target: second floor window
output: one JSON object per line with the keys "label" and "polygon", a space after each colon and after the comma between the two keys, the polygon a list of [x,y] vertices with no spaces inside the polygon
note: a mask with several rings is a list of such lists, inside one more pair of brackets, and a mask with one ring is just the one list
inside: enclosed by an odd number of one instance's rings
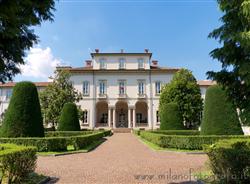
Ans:
{"label": "second floor window", "polygon": [[156,95],[159,95],[161,92],[161,82],[157,81],[155,84],[155,91]]}
{"label": "second floor window", "polygon": [[83,95],[89,95],[89,82],[88,81],[84,81],[83,84]]}
{"label": "second floor window", "polygon": [[125,81],[119,81],[119,93],[120,95],[124,95],[125,93]]}
{"label": "second floor window", "polygon": [[145,94],[145,86],[144,81],[139,81],[138,84],[138,91],[139,95],[141,95]]}
{"label": "second floor window", "polygon": [[106,69],[106,63],[104,59],[100,59],[100,69]]}
{"label": "second floor window", "polygon": [[12,94],[12,89],[7,89],[6,94],[6,99],[9,100],[11,98]]}
{"label": "second floor window", "polygon": [[144,67],[144,63],[143,59],[138,59],[138,67],[139,69],[143,69]]}
{"label": "second floor window", "polygon": [[99,94],[106,94],[106,82],[104,81],[100,81],[99,86]]}
{"label": "second floor window", "polygon": [[121,58],[119,61],[119,69],[125,69],[125,59]]}

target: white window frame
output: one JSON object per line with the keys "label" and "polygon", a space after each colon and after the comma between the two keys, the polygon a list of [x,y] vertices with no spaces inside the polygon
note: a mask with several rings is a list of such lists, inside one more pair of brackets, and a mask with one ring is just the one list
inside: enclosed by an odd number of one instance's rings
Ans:
{"label": "white window frame", "polygon": [[106,93],[107,87],[106,83],[107,84],[106,80],[100,80],[99,83],[99,94],[101,95],[105,95]]}
{"label": "white window frame", "polygon": [[[125,95],[126,93],[126,80],[118,80],[119,94],[120,95]],[[123,93],[121,93],[121,84],[123,84]]]}
{"label": "white window frame", "polygon": [[83,116],[82,123],[84,124],[88,124],[88,110],[83,110]]}
{"label": "white window frame", "polygon": [[102,58],[99,60],[100,65],[100,69],[106,69],[107,65],[106,64],[106,59]]}
{"label": "white window frame", "polygon": [[158,125],[160,122],[160,113],[158,109],[156,112],[156,121]]}
{"label": "white window frame", "polygon": [[7,88],[9,89],[6,89],[6,100],[10,100],[11,96],[12,96],[13,90],[11,88]]}
{"label": "white window frame", "polygon": [[124,58],[120,58],[119,61],[119,69],[125,69],[125,59]]}
{"label": "white window frame", "polygon": [[138,69],[144,69],[145,65],[144,67],[144,59],[143,58],[139,58],[138,61]]}
{"label": "white window frame", "polygon": [[[162,85],[161,81],[156,81],[155,84],[155,93],[156,95],[160,95],[161,91]],[[158,90],[158,88],[159,88],[159,89]]]}
{"label": "white window frame", "polygon": [[83,96],[89,96],[89,90],[90,88],[89,83],[90,85],[89,81],[83,81],[83,89],[82,87],[83,92]]}
{"label": "white window frame", "polygon": [[146,94],[145,80],[138,80],[138,93],[139,95],[143,95]]}

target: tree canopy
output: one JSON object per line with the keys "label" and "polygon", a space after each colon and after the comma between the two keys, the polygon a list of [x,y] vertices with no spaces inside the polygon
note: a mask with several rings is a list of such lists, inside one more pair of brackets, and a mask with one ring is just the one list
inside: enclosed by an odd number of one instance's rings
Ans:
{"label": "tree canopy", "polygon": [[214,80],[221,85],[226,90],[227,94],[233,102],[236,107],[242,109],[248,109],[243,112],[246,112],[250,110],[249,106],[250,102],[250,35],[250,0],[217,0],[221,11],[224,13],[220,20],[221,20],[222,24],[220,27],[212,31],[209,35],[209,37],[218,40],[221,46],[221,47],[215,49],[210,53],[211,57],[221,63],[222,68],[219,72],[211,71],[207,72],[209,78]]}
{"label": "tree canopy", "polygon": [[13,94],[10,101],[8,108],[4,117],[3,124],[1,128],[1,136],[8,137],[43,137],[44,135],[43,121],[42,118],[40,105],[36,86],[30,82],[20,82],[15,85],[13,90]]}
{"label": "tree canopy", "polygon": [[25,51],[31,48],[33,44],[38,42],[38,37],[34,33],[32,26],[41,25],[41,22],[46,20],[53,21],[53,16],[52,11],[56,10],[54,7],[55,5],[54,0],[43,0],[42,2],[38,0],[1,0],[0,3],[0,82],[4,82],[8,80],[12,80],[14,75],[20,73],[19,65],[25,64],[23,57],[25,56]]}
{"label": "tree canopy", "polygon": [[200,117],[203,107],[203,103],[202,101],[200,89],[195,78],[192,74],[192,72],[186,69],[181,69],[174,75],[172,80],[170,83],[163,87],[160,97],[160,109],[166,104],[172,102],[174,102],[178,104],[183,120],[184,121],[187,128],[197,128],[200,123]]}
{"label": "tree canopy", "polygon": [[65,103],[73,102],[71,103],[79,102],[82,98],[82,94],[74,89],[74,87],[71,81],[70,80],[70,73],[66,71],[60,70],[59,70],[55,72],[55,77],[53,78],[53,82],[43,91],[41,91],[39,95],[40,97],[41,106],[43,115],[45,120],[45,123],[50,123],[54,126],[56,125],[58,121],[63,107]]}

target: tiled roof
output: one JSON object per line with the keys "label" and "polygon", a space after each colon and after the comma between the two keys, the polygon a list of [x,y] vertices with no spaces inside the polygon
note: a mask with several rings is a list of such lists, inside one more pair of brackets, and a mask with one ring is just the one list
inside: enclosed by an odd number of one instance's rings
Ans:
{"label": "tiled roof", "polygon": [[201,80],[196,82],[200,85],[198,86],[211,86],[217,84],[215,81],[207,80]]}
{"label": "tiled roof", "polygon": [[[38,87],[44,87],[48,86],[51,82],[34,82],[34,84]],[[7,82],[9,83],[1,84],[0,83],[0,87],[14,87],[16,83],[17,82]]]}

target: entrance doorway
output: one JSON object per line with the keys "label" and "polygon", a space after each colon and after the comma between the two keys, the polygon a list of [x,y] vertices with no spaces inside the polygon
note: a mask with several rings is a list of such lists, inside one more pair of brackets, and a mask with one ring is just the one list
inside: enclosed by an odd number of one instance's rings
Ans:
{"label": "entrance doorway", "polygon": [[128,126],[128,107],[127,103],[123,101],[120,101],[116,103],[116,121],[117,119],[116,126],[118,128],[127,128]]}

